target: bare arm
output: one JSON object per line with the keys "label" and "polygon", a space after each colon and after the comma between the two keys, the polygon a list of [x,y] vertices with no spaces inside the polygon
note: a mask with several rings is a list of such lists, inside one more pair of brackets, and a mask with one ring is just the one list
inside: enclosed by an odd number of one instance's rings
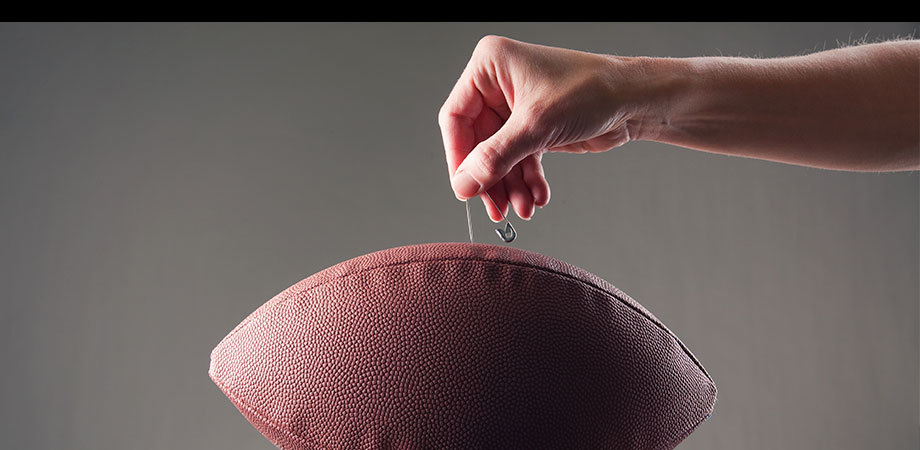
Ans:
{"label": "bare arm", "polygon": [[[722,57],[676,58],[615,57],[525,43],[491,35],[482,39],[438,115],[452,187],[457,197],[463,199],[488,192],[504,212],[510,203],[522,218],[530,218],[535,208],[549,202],[550,192],[543,171],[541,156],[548,151],[583,153],[605,151],[636,140],[656,141],[704,151],[829,169],[859,171],[899,171],[920,169],[920,41],[899,41],[843,48],[797,57],[766,59]],[[486,207],[493,220],[500,220],[499,212],[487,200]]]}
{"label": "bare arm", "polygon": [[635,139],[657,141],[694,149],[822,168],[861,171],[917,170],[920,166],[920,41],[899,41],[832,50],[805,56],[771,59],[709,57],[680,59],[638,59],[645,73],[659,82],[652,83],[657,91],[648,97],[656,99],[636,115],[628,127],[635,130]]}

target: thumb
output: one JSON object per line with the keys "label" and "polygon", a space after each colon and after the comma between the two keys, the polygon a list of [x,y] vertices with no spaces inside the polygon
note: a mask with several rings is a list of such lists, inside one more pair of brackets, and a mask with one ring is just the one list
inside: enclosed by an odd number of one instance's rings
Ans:
{"label": "thumb", "polygon": [[456,196],[461,200],[476,196],[488,189],[505,177],[515,165],[530,154],[539,150],[538,145],[539,140],[528,123],[521,114],[515,115],[513,112],[503,126],[490,137],[480,143],[469,153],[458,167],[451,180],[451,184]]}

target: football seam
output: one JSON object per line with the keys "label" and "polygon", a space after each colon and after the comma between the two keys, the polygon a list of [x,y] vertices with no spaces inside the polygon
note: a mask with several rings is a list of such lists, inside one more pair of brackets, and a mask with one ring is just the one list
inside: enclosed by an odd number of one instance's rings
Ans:
{"label": "football seam", "polygon": [[[441,258],[433,259],[411,260],[385,264],[345,273],[339,275],[316,284],[309,285],[299,290],[289,292],[287,296],[280,299],[269,308],[274,309],[285,303],[302,299],[304,295],[315,289],[352,276],[359,275],[372,271],[394,267],[433,262],[448,262],[461,261],[480,262],[533,269],[555,276],[570,279],[615,298],[621,303],[640,315],[653,324],[675,341],[689,358],[706,377],[712,394],[713,404],[709,406],[711,414],[716,398],[716,389],[713,380],[701,364],[673,332],[657,321],[651,318],[615,293],[601,287],[592,282],[564,273],[543,267],[518,262],[488,260],[480,258]],[[303,438],[265,418],[253,407],[244,402],[227,387],[215,379],[213,380],[229,396],[238,401],[254,414],[286,435],[294,437],[300,442],[306,444]],[[251,324],[253,318],[249,318],[223,339],[227,340]],[[705,420],[705,415],[698,423],[685,432],[684,439]]]}
{"label": "football seam", "polygon": [[[549,274],[567,278],[593,288],[601,292],[614,297],[621,303],[637,313],[653,324],[675,340],[684,352],[711,383],[715,382],[699,361],[677,336],[661,323],[645,314],[642,310],[638,309],[617,294],[601,287],[592,282],[571,275],[546,268],[523,263],[504,261],[488,260],[480,258],[440,258],[432,259],[412,260],[386,264],[367,268],[357,271],[345,273],[317,284],[310,285],[300,290],[290,292],[287,297],[279,299],[271,308],[275,308],[284,303],[298,298],[312,290],[342,279],[372,271],[404,265],[433,262],[466,261],[472,261],[535,269]],[[223,339],[226,340],[233,336],[251,323],[251,316]]]}

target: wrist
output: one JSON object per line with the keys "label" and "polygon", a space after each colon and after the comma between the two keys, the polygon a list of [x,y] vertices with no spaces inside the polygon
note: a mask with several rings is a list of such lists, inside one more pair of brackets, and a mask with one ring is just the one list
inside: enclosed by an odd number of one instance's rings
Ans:
{"label": "wrist", "polygon": [[686,103],[694,81],[690,59],[667,58],[607,56],[611,69],[610,85],[611,101],[616,105],[625,119],[630,141],[655,141],[667,134],[675,117]]}

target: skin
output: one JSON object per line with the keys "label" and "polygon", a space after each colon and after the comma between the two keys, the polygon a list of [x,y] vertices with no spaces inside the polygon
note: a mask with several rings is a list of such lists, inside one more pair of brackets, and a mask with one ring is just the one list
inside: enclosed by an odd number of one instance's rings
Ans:
{"label": "skin", "polygon": [[452,187],[459,200],[481,195],[492,221],[502,220],[498,210],[483,194],[485,188],[505,214],[510,204],[522,219],[531,219],[535,208],[547,205],[551,196],[540,159],[546,151],[578,153],[606,151],[633,141],[655,141],[697,150],[819,168],[852,171],[903,171],[920,169],[920,41],[894,41],[831,50],[803,56],[769,59],[730,57],[673,58],[619,57],[530,44],[496,36],[486,36],[478,43],[469,62],[440,111],[439,120]]}

